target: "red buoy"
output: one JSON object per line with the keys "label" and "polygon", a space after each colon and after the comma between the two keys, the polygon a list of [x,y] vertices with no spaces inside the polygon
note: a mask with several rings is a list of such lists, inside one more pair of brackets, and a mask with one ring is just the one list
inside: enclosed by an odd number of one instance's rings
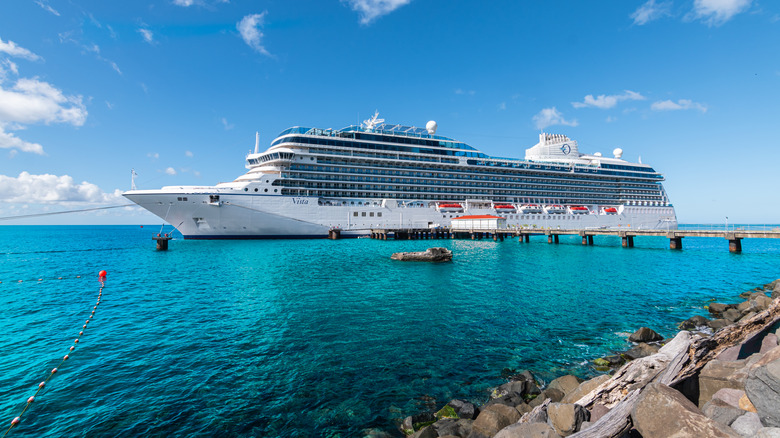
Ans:
{"label": "red buoy", "polygon": [[41,382],[38,386],[40,387],[38,388],[43,388],[45,386],[45,382]]}
{"label": "red buoy", "polygon": [[12,426],[14,426],[18,424],[20,420],[20,417],[15,417],[12,421]]}
{"label": "red buoy", "polygon": [[53,368],[51,372],[53,374],[57,372],[57,368]]}
{"label": "red buoy", "polygon": [[28,404],[33,402],[34,400],[34,396],[30,396],[27,401]]}
{"label": "red buoy", "polygon": [[105,278],[107,276],[107,272],[105,270],[101,270],[99,273],[99,277],[101,278]]}
{"label": "red buoy", "polygon": [[66,355],[63,357],[63,360],[67,360],[69,357],[70,356]]}
{"label": "red buoy", "polygon": [[70,351],[72,351],[76,348],[73,346],[72,346],[70,347]]}

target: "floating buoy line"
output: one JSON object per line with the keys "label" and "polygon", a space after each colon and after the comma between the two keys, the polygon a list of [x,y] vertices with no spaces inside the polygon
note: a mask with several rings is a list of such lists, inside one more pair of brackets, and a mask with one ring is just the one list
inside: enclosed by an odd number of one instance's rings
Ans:
{"label": "floating buoy line", "polygon": [[37,282],[35,283],[54,280],[66,280],[87,278],[89,276],[78,275],[74,276],[45,277],[28,279],[10,280],[12,281],[4,280],[0,280],[0,285],[5,284],[22,283]]}
{"label": "floating buoy line", "polygon": [[[87,320],[86,319],[74,342],[69,348],[68,352],[61,360],[58,366],[52,369],[44,381],[40,382],[37,386],[35,393],[27,399],[25,406],[22,411],[18,416],[14,417],[9,428],[4,432],[3,438],[16,426],[20,423],[22,417],[31,406],[40,392],[44,389],[46,385],[70,357],[70,354],[74,351],[90,322],[94,317],[97,308],[101,301],[102,295],[102,291],[105,285],[105,281],[107,274],[106,270],[101,270],[98,275],[100,286],[97,301],[92,310]],[[81,276],[77,276],[79,279]]]}

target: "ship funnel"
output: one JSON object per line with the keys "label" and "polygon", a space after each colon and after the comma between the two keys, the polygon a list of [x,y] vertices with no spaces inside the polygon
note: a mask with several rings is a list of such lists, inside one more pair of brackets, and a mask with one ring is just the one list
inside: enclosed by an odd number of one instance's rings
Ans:
{"label": "ship funnel", "polygon": [[259,132],[256,132],[256,141],[254,151],[255,154],[258,154],[259,152]]}

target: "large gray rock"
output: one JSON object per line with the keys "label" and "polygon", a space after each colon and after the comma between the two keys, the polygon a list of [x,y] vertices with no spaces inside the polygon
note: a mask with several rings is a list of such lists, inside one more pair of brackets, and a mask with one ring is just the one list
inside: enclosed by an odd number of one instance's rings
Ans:
{"label": "large gray rock", "polygon": [[391,259],[402,261],[427,261],[431,262],[452,261],[452,252],[446,248],[435,247],[433,248],[429,248],[425,251],[419,252],[406,252],[394,253],[391,255]]}
{"label": "large gray rock", "polygon": [[709,320],[701,315],[696,315],[682,322],[677,327],[682,330],[693,330],[699,327],[706,327]]}
{"label": "large gray rock", "polygon": [[575,390],[583,381],[583,380],[573,375],[565,375],[555,379],[551,381],[547,388],[552,388],[557,389],[563,392],[564,396],[569,393]]}
{"label": "large gray rock", "polygon": [[471,432],[473,421],[464,419],[444,419],[436,422],[432,426],[440,437],[449,435],[464,438],[468,437]]}
{"label": "large gray rock", "polygon": [[710,320],[707,324],[713,331],[717,331],[731,324],[725,319],[721,318],[719,319]]}
{"label": "large gray rock", "polygon": [[660,341],[664,338],[659,334],[651,329],[646,327],[642,327],[629,336],[629,341],[634,342],[647,342]]}
{"label": "large gray rock", "polygon": [[554,429],[557,434],[565,437],[577,432],[584,421],[588,421],[590,417],[590,413],[582,406],[575,404],[551,403],[547,409],[548,419],[547,423]]}
{"label": "large gray rock", "polygon": [[712,400],[719,400],[723,401],[736,408],[740,408],[739,402],[746,394],[744,390],[729,388],[722,388],[713,394]]}
{"label": "large gray rock", "polygon": [[419,431],[415,432],[411,437],[412,438],[438,438],[439,436],[438,434],[432,426],[427,426],[425,427]]}
{"label": "large gray rock", "polygon": [[589,393],[597,387],[611,378],[611,376],[607,375],[601,375],[596,377],[589,380],[583,382],[573,391],[567,394],[561,401],[563,403],[574,403],[584,396]]}
{"label": "large gray rock", "polygon": [[771,350],[778,346],[778,336],[774,333],[768,333],[763,339],[759,353],[766,353]]}
{"label": "large gray rock", "polygon": [[656,345],[653,345],[645,343],[640,343],[624,353],[625,356],[632,360],[652,355],[658,352],[660,348]]}
{"label": "large gray rock", "polygon": [[772,427],[764,427],[757,431],[753,438],[780,438],[780,428]]}
{"label": "large gray rock", "polygon": [[724,311],[722,315],[724,319],[731,323],[733,323],[737,321],[742,317],[742,313],[738,310],[734,308],[730,308],[725,311]]}
{"label": "large gray rock", "polygon": [[745,385],[745,390],[749,399],[755,407],[759,415],[762,422],[765,426],[780,427],[780,345],[764,354],[762,358],[755,363],[749,373]]}
{"label": "large gray rock", "polygon": [[640,395],[631,413],[631,418],[635,429],[640,433],[643,438],[699,438],[703,437],[714,438],[736,438],[741,436],[726,426],[718,423],[708,418],[698,410],[694,404],[688,400],[679,392],[665,385],[656,382],[648,384]]}
{"label": "large gray rock", "polygon": [[699,376],[699,406],[704,406],[719,389],[726,388],[744,390],[748,372],[746,360],[730,361],[724,361],[716,359],[707,363],[702,369]]}
{"label": "large gray rock", "polygon": [[763,426],[757,413],[747,412],[735,420],[731,425],[732,429],[744,437],[753,437]]}
{"label": "large gray rock", "polygon": [[497,433],[494,438],[560,438],[560,435],[557,434],[554,429],[545,423],[518,423],[506,427]]}
{"label": "large gray rock", "polygon": [[709,313],[716,316],[720,315],[726,310],[731,307],[733,306],[729,304],[717,303],[715,303],[714,302],[709,304],[708,309]]}
{"label": "large gray rock", "polygon": [[472,424],[472,429],[467,438],[491,438],[500,430],[509,425],[517,422],[520,418],[520,414],[515,408],[499,404],[496,404],[485,407]]}
{"label": "large gray rock", "polygon": [[731,423],[746,412],[722,400],[714,398],[705,404],[702,409],[702,413],[711,419],[719,423],[727,425],[731,425]]}
{"label": "large gray rock", "polygon": [[453,408],[458,417],[462,419],[474,419],[479,414],[479,410],[474,404],[464,400],[457,399],[453,399],[447,404]]}
{"label": "large gray rock", "polygon": [[544,400],[549,399],[553,402],[560,402],[565,395],[561,390],[554,388],[549,388],[549,387],[544,390],[535,398],[527,404],[532,408],[538,406],[544,402]]}

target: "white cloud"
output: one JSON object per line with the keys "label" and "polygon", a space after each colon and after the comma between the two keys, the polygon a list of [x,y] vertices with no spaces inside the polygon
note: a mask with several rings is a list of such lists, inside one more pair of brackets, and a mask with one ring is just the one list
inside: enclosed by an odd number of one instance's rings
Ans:
{"label": "white cloud", "polygon": [[700,104],[687,99],[681,99],[676,102],[669,100],[655,102],[651,105],[651,109],[655,111],[664,111],[687,110],[692,110],[690,109],[698,110],[705,113],[707,109],[706,105]]}
{"label": "white cloud", "polygon": [[411,0],[341,0],[350,5],[351,9],[358,12],[360,16],[360,24],[367,25],[376,19],[393,11],[400,7],[410,3]]}
{"label": "white cloud", "polygon": [[624,94],[616,95],[600,95],[597,97],[590,95],[586,95],[583,102],[572,102],[572,106],[576,108],[591,107],[606,109],[616,106],[618,102],[628,100],[643,100],[646,98],[639,93],[628,90],[625,90]]}
{"label": "white cloud", "polygon": [[455,94],[462,95],[469,94],[467,95],[472,95],[472,96],[476,94],[475,90],[464,90],[459,88],[455,90]]}
{"label": "white cloud", "polygon": [[616,122],[617,118],[610,116],[608,116],[605,120],[608,123]]}
{"label": "white cloud", "polygon": [[155,159],[159,159],[159,153],[147,153],[147,157]]}
{"label": "white cloud", "polygon": [[543,109],[533,117],[537,129],[543,129],[549,126],[558,125],[577,126],[578,122],[575,120],[568,121],[564,119],[562,113],[558,111],[555,107]]}
{"label": "white cloud", "polygon": [[173,0],[173,4],[178,6],[187,7],[191,6],[196,2],[193,0]]}
{"label": "white cloud", "polygon": [[225,130],[230,130],[234,128],[236,126],[233,124],[229,124],[225,117],[221,118],[221,121],[223,125]]}
{"label": "white cloud", "polygon": [[262,41],[264,36],[261,31],[267,11],[265,11],[259,14],[254,14],[243,17],[241,21],[237,23],[236,27],[245,43],[258,52],[265,55],[270,56],[270,54],[264,46]]}
{"label": "white cloud", "polygon": [[5,53],[11,56],[18,57],[34,61],[42,59],[40,57],[27,49],[17,46],[13,41],[9,41],[5,42],[0,38],[0,53]]}
{"label": "white cloud", "polygon": [[502,111],[505,110],[506,110],[506,102],[501,102],[498,106],[498,110]]}
{"label": "white cloud", "polygon": [[113,193],[105,193],[97,185],[86,182],[86,181],[76,184],[71,176],[65,175],[60,176],[48,174],[33,175],[23,171],[18,177],[0,175],[0,202],[29,204],[34,203],[55,203],[68,202],[103,203],[121,200],[121,193],[118,189]]}
{"label": "white cloud", "polygon": [[145,41],[151,45],[154,41],[154,35],[152,31],[146,28],[139,28],[138,31],[142,36]]}
{"label": "white cloud", "polygon": [[175,169],[171,167],[169,167],[165,169],[165,173],[169,175],[176,175],[176,173],[177,173]]}
{"label": "white cloud", "polygon": [[194,155],[191,151],[187,150],[189,151],[185,151],[185,156],[192,158]]}
{"label": "white cloud", "polygon": [[7,79],[9,72],[14,75],[18,75],[18,67],[15,63],[8,59],[0,59],[0,83],[4,82]]}
{"label": "white cloud", "polygon": [[39,5],[40,7],[56,16],[60,16],[60,13],[54,9],[49,5],[40,0],[36,0],[35,3]]}
{"label": "white cloud", "polygon": [[39,122],[50,123],[68,123],[78,126],[83,125],[88,114],[80,96],[67,96],[47,82],[43,82],[36,79],[28,79],[24,78],[19,80],[11,89],[4,89],[0,85],[0,122],[15,122],[27,124]]}
{"label": "white cloud", "polygon": [[654,0],[649,0],[641,6],[633,13],[629,16],[634,20],[634,24],[638,25],[642,25],[660,18],[666,15],[671,15],[671,2],[663,2],[656,4]]}
{"label": "white cloud", "polygon": [[5,132],[4,127],[0,123],[0,149],[11,149],[12,157],[16,155],[16,150],[20,150],[25,152],[29,152],[41,155],[43,154],[43,148],[40,144],[27,142],[13,135],[13,133]]}
{"label": "white cloud", "polygon": [[730,20],[733,16],[746,10],[750,5],[753,0],[694,0],[694,8],[692,12],[695,19],[700,19],[710,26],[719,26]]}

